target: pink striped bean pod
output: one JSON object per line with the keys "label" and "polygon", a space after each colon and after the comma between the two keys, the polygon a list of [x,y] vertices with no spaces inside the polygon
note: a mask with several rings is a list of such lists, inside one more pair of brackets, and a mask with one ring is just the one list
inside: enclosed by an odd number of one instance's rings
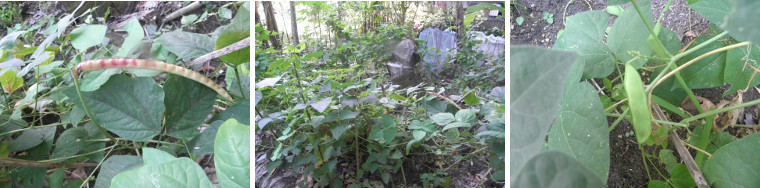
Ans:
{"label": "pink striped bean pod", "polygon": [[225,90],[210,79],[196,72],[183,67],[154,60],[132,59],[126,59],[120,58],[118,59],[107,59],[91,60],[80,63],[76,68],[76,70],[88,71],[112,68],[127,68],[148,69],[162,71],[188,78],[198,82],[214,90],[224,98],[229,101],[233,101],[230,95]]}

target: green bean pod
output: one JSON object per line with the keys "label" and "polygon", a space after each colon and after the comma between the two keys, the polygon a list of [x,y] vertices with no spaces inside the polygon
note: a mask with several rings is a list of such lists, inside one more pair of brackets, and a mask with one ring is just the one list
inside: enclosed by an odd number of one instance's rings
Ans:
{"label": "green bean pod", "polygon": [[651,113],[647,104],[646,95],[641,78],[635,68],[628,62],[625,67],[624,88],[628,97],[628,102],[632,117],[632,122],[637,140],[640,144],[645,142],[651,134],[652,128],[651,121]]}

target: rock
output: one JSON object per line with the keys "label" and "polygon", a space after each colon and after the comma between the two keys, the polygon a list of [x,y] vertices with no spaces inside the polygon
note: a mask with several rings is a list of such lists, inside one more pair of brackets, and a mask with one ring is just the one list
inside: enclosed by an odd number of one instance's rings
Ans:
{"label": "rock", "polygon": [[410,39],[405,39],[396,46],[391,53],[390,62],[386,64],[391,77],[391,81],[395,84],[399,85],[403,88],[415,85],[422,81],[416,72],[415,68],[420,59],[419,55],[416,52],[416,45],[414,41]]}

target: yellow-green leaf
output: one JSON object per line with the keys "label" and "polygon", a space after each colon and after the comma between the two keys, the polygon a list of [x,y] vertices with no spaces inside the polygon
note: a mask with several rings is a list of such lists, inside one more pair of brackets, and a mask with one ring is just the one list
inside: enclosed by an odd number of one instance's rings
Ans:
{"label": "yellow-green leaf", "polygon": [[18,77],[16,77],[16,72],[15,72],[11,70],[7,70],[1,77],[0,75],[0,83],[2,86],[3,90],[7,93],[11,93],[16,90],[23,86],[23,79]]}

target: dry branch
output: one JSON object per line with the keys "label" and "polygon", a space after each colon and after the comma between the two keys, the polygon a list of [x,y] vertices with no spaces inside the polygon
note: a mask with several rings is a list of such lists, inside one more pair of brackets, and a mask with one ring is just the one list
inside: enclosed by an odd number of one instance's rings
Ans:
{"label": "dry branch", "polygon": [[[688,170],[695,182],[698,188],[708,188],[709,186],[696,163],[676,132],[674,131],[669,131],[670,141],[671,141],[679,154],[679,155],[683,162],[687,167]],[[654,117],[659,120],[664,121],[669,121],[660,108],[658,104],[652,104],[652,112],[655,113]],[[670,130],[671,125],[667,124],[662,124],[666,129]]]}
{"label": "dry branch", "polygon": [[187,13],[200,7],[201,7],[201,4],[200,3],[196,1],[172,13],[165,17],[162,21],[162,23],[165,23],[172,20],[177,18]]}
{"label": "dry branch", "polygon": [[68,168],[89,167],[94,167],[98,165],[98,163],[80,163],[66,164],[60,163],[40,162],[27,160],[11,158],[0,158],[0,166],[11,166],[34,167],[40,167],[44,168],[55,167],[60,167],[64,166]]}
{"label": "dry branch", "polygon": [[188,66],[193,66],[210,60],[216,58],[250,46],[250,37],[249,37],[230,45],[226,47],[209,53],[195,59],[187,63]]}

